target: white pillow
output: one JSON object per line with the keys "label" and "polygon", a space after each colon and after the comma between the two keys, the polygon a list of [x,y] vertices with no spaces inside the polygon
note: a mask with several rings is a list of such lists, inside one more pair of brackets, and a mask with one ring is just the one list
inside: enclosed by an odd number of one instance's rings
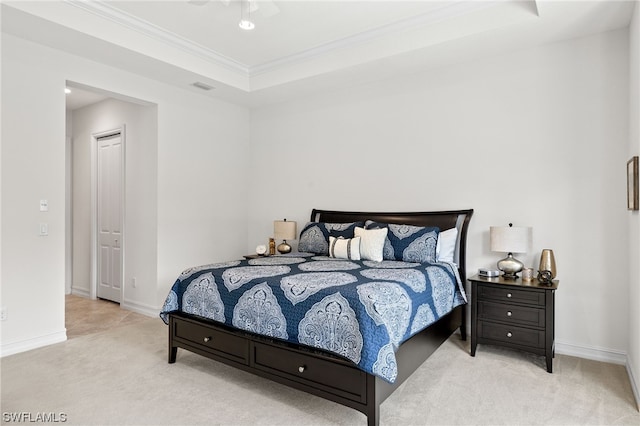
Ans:
{"label": "white pillow", "polygon": [[383,261],[383,250],[388,230],[388,228],[366,229],[360,227],[356,227],[354,233],[355,236],[361,238],[360,247],[360,252],[362,260],[371,260],[379,262]]}
{"label": "white pillow", "polygon": [[360,237],[348,239],[341,237],[335,238],[337,237],[329,236],[329,257],[343,259],[360,260]]}
{"label": "white pillow", "polygon": [[436,248],[436,262],[449,262],[454,263],[454,255],[456,247],[457,238],[458,232],[458,228],[452,228],[445,231],[440,232],[438,238]]}

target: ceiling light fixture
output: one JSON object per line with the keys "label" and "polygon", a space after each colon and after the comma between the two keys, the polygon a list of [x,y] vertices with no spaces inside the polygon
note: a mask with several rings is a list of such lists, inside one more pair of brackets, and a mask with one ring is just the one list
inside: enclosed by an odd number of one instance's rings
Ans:
{"label": "ceiling light fixture", "polygon": [[239,27],[244,30],[252,30],[255,28],[255,24],[251,19],[251,9],[250,0],[246,0],[246,14],[245,11],[245,1],[240,1],[241,13],[241,18],[239,22]]}

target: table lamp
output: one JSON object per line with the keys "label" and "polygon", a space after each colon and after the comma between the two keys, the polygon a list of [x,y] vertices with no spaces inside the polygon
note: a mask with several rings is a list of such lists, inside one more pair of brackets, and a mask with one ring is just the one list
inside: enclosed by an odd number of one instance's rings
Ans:
{"label": "table lamp", "polygon": [[532,237],[532,227],[515,227],[510,223],[508,227],[502,227],[494,226],[490,227],[490,241],[491,251],[508,253],[507,257],[497,262],[497,268],[503,272],[503,278],[508,279],[516,279],[518,274],[524,267],[523,263],[513,257],[513,253],[526,253],[530,248]]}
{"label": "table lamp", "polygon": [[281,221],[279,220],[274,221],[274,238],[278,240],[283,240],[283,242],[277,246],[277,250],[282,254],[291,253],[291,245],[287,244],[287,240],[295,240],[297,231],[296,222],[294,221],[288,221],[285,219]]}

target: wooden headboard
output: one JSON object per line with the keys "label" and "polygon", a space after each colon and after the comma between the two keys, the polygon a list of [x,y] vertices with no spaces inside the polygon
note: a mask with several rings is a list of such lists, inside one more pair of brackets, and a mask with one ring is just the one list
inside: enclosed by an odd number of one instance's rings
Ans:
{"label": "wooden headboard", "polygon": [[456,227],[458,228],[458,240],[456,246],[456,253],[455,257],[462,282],[466,283],[466,243],[468,227],[470,219],[473,213],[473,209],[463,210],[423,212],[354,212],[313,209],[311,215],[311,222],[347,223],[350,222],[370,220],[383,223],[407,224],[418,226],[437,226],[442,231]]}

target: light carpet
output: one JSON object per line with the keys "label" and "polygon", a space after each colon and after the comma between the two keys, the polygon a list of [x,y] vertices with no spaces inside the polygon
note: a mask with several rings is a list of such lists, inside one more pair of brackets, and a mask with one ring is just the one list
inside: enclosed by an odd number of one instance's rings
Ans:
{"label": "light carpet", "polygon": [[[69,425],[366,425],[366,416],[354,410],[255,376],[180,349],[176,364],[167,364],[167,327],[158,319],[150,319],[1,359],[1,395],[3,423],[7,422],[6,413],[30,413],[33,419],[38,413],[63,413]],[[557,355],[554,361],[554,374],[546,373],[543,357],[486,345],[479,345],[475,358],[469,355],[469,343],[454,335],[437,350],[402,386],[381,405],[381,425],[610,425],[617,424],[640,425],[640,420],[626,372],[622,366]]]}

